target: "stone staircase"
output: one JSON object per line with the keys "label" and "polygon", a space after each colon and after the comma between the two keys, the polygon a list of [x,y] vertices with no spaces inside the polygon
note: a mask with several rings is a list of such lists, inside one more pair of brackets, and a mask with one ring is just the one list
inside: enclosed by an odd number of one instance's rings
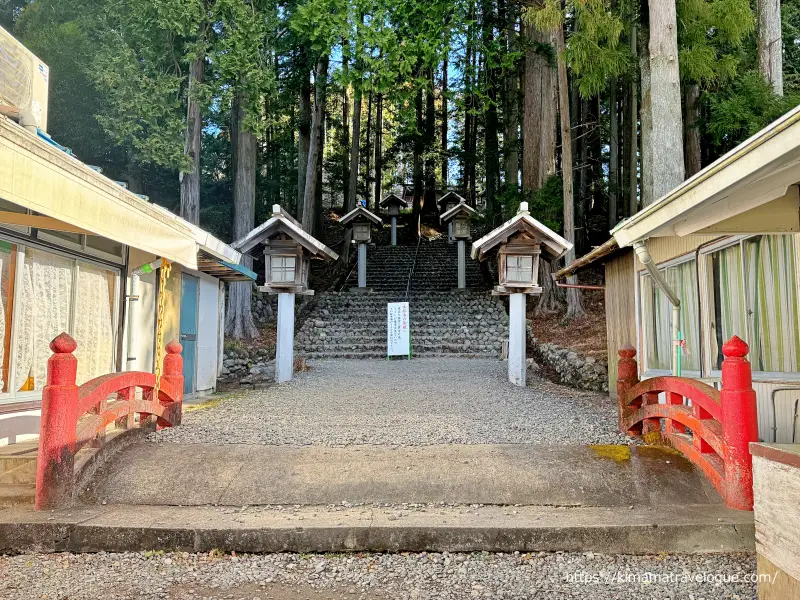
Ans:
{"label": "stone staircase", "polygon": [[[408,282],[408,275],[417,253],[417,260],[411,290],[418,291],[449,291],[457,287],[457,243],[450,244],[444,237],[431,241],[422,240],[417,251],[417,245],[391,246],[387,245],[369,246],[367,253],[367,286],[377,292],[405,292]],[[469,290],[484,290],[488,289],[483,280],[479,263],[469,258],[469,243],[466,249],[466,285]],[[357,287],[357,274],[354,270],[347,283],[347,287]]]}
{"label": "stone staircase", "polygon": [[0,507],[32,503],[35,491],[36,471],[38,441],[30,441],[0,447]]}
{"label": "stone staircase", "polygon": [[[457,283],[457,246],[442,239],[421,242],[418,253],[416,246],[378,246],[368,248],[367,285],[374,291],[370,293],[348,291],[320,293],[315,301],[316,305],[296,335],[296,351],[298,356],[308,358],[381,358],[386,356],[387,303],[408,300],[410,305],[412,347],[414,356],[501,356],[503,340],[507,340],[508,317],[502,301],[492,295],[489,287],[484,283],[479,264],[467,258],[467,290],[455,290]],[[408,297],[405,292],[416,253],[417,261]],[[351,277],[344,289],[357,286]]]}

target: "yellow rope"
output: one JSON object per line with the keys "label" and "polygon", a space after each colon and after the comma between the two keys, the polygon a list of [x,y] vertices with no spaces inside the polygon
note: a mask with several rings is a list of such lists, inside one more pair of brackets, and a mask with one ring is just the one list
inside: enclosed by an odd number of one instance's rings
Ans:
{"label": "yellow rope", "polygon": [[161,259],[159,292],[158,299],[158,315],[157,320],[156,343],[155,382],[153,400],[157,402],[159,395],[162,372],[163,352],[163,328],[166,299],[166,284],[171,272],[172,264],[165,258]]}

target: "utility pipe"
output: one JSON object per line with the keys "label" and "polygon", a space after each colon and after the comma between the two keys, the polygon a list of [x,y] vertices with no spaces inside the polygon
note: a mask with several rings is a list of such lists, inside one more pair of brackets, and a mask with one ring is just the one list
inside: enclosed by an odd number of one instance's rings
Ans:
{"label": "utility pipe", "polygon": [[642,240],[634,242],[633,246],[639,260],[645,267],[655,283],[658,287],[668,298],[672,306],[672,337],[673,341],[672,364],[672,370],[674,376],[681,376],[681,366],[680,362],[681,354],[682,336],[680,331],[681,309],[681,303],[679,298],[667,283],[662,274],[658,269],[647,249],[646,241]]}
{"label": "utility pipe", "polygon": [[136,355],[138,343],[138,310],[140,297],[139,292],[139,285],[141,275],[153,272],[161,266],[161,258],[157,260],[134,269],[131,274],[130,289],[127,296],[128,304],[128,324],[127,347],[127,371],[137,371],[137,359]]}

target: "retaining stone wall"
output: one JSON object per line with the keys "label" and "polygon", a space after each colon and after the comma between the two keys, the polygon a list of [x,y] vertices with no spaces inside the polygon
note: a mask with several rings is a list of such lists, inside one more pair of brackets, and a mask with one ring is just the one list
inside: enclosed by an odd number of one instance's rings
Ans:
{"label": "retaining stone wall", "polygon": [[533,350],[534,357],[539,363],[547,365],[556,372],[561,383],[579,389],[608,393],[608,368],[607,361],[590,357],[583,356],[569,349],[550,343],[539,343],[533,336],[528,326],[528,334]]}

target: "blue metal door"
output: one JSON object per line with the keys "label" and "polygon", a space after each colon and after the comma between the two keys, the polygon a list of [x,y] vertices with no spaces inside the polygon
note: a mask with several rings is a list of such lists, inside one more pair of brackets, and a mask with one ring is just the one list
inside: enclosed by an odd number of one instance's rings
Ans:
{"label": "blue metal door", "polygon": [[183,361],[184,395],[192,394],[196,391],[195,378],[197,343],[198,315],[198,299],[199,291],[197,278],[186,274],[182,274],[181,310],[180,319],[180,342],[183,347]]}

